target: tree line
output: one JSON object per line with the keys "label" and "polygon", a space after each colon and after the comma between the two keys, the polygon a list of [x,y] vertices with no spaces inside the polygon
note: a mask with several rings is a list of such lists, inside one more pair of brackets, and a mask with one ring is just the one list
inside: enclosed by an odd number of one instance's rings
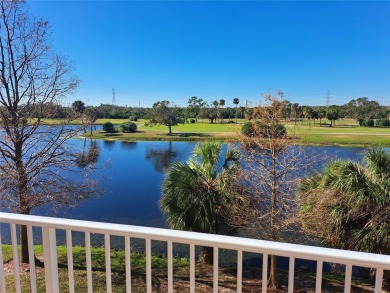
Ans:
{"label": "tree line", "polygon": [[[164,106],[166,111],[170,110],[178,120],[194,119],[194,122],[205,119],[211,123],[232,123],[237,122],[237,118],[250,120],[253,113],[253,107],[245,106],[238,106],[240,101],[237,97],[232,100],[236,107],[225,107],[226,101],[223,99],[207,102],[200,98],[193,96],[188,101],[186,107],[181,107],[168,100],[164,100],[154,103],[152,107],[147,108],[139,107],[126,107],[107,104],[102,104],[98,106],[87,106],[80,100],[74,102],[71,107],[67,107],[58,105],[51,105],[57,110],[52,118],[64,118],[68,116],[70,112],[80,112],[93,113],[98,118],[117,118],[134,120],[141,119],[151,119],[156,118],[156,108]],[[298,122],[304,119],[315,122],[317,120],[321,123],[323,118],[331,121],[330,126],[334,126],[336,120],[340,119],[349,118],[355,119],[360,126],[374,126],[370,120],[375,120],[378,126],[390,126],[385,121],[390,119],[390,107],[381,105],[376,101],[361,96],[361,98],[353,99],[343,105],[317,106],[300,105],[299,103],[293,103],[287,100],[282,100],[282,110],[281,115],[284,120]]]}

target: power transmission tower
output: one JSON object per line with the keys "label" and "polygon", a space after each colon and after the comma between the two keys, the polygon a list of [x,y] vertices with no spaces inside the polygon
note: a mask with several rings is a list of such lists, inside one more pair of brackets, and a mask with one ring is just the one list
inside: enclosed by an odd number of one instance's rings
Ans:
{"label": "power transmission tower", "polygon": [[115,106],[116,105],[115,94],[115,90],[113,87],[112,92],[112,105]]}
{"label": "power transmission tower", "polygon": [[330,94],[331,94],[329,90],[327,91],[326,100],[326,106],[327,108],[330,104]]}

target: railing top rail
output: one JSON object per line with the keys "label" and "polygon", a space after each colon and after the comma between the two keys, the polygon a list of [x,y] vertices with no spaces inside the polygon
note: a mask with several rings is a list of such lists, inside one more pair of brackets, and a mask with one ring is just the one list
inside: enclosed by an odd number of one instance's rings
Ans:
{"label": "railing top rail", "polygon": [[251,252],[272,254],[280,256],[294,257],[302,259],[317,260],[334,263],[359,265],[364,267],[379,268],[390,270],[390,255],[384,255],[360,252],[294,244],[252,239],[248,238],[236,237],[175,230],[118,224],[87,221],[47,217],[6,213],[0,212],[0,222],[51,228],[76,231],[87,231],[92,233],[116,235],[165,241],[171,241],[177,243],[191,243],[204,246],[216,246],[221,248]]}

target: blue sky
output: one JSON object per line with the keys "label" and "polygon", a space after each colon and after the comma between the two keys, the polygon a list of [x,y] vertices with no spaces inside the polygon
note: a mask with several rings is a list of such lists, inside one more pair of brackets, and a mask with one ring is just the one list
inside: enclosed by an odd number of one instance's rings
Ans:
{"label": "blue sky", "polygon": [[27,2],[33,14],[47,19],[51,24],[53,33],[51,37],[54,49],[74,61],[76,74],[82,81],[77,92],[69,98],[69,102],[80,99],[91,105],[111,103],[113,87],[117,104],[131,106],[150,106],[156,101],[166,99],[184,106],[189,98],[194,95],[209,101],[225,99],[227,106],[233,106],[232,99],[238,97],[242,106],[247,100],[255,104],[261,100],[261,94],[282,90],[290,101],[310,105],[326,105],[326,91],[330,90],[330,104],[343,104],[354,98],[365,96],[390,106],[390,2],[360,1],[302,2],[250,1],[246,2],[224,1],[31,1]]}

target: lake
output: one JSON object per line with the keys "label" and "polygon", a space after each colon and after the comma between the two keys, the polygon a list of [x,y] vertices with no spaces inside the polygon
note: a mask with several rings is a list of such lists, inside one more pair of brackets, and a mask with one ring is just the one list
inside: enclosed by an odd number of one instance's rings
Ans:
{"label": "lake", "polygon": [[[154,227],[167,228],[164,216],[157,205],[160,197],[160,186],[164,178],[164,172],[174,160],[188,160],[196,143],[192,142],[134,142],[106,141],[96,140],[100,153],[97,163],[98,174],[96,176],[104,190],[102,195],[82,202],[75,208],[58,211],[55,216],[73,219]],[[318,154],[326,154],[332,158],[351,159],[358,160],[362,158],[365,148],[323,146],[319,147],[308,147]],[[93,141],[81,139],[75,139],[70,142],[79,150],[87,149]],[[3,243],[10,243],[9,227],[1,224]],[[32,214],[38,215],[53,216],[49,209],[43,207],[32,211]],[[83,245],[85,236],[74,231],[73,236],[74,244]],[[92,245],[99,246],[103,243],[103,235],[92,235]],[[132,249],[144,250],[144,242],[132,239]],[[153,242],[153,250],[162,253],[166,251],[165,244]],[[258,265],[262,262],[260,257],[254,258],[247,256],[244,261],[253,265]],[[188,248],[179,246],[174,249],[177,255],[187,256]],[[112,247],[123,248],[123,239],[112,239]],[[57,231],[57,242],[65,243],[65,231]],[[35,244],[40,242],[40,229],[34,231]],[[287,261],[283,260],[281,265],[288,266]],[[230,258],[225,255],[224,262],[228,262]]]}
{"label": "lake", "polygon": [[[186,161],[191,154],[196,143],[192,142],[143,142],[97,141],[100,151],[100,155],[97,163],[100,183],[105,190],[101,196],[82,202],[78,207],[61,212],[57,216],[75,219],[156,227],[166,227],[165,219],[158,206],[158,201],[160,197],[160,186],[164,177],[164,172],[175,159]],[[315,149],[316,153],[326,153],[333,158],[354,159],[358,160],[362,158],[364,148],[323,146],[319,147],[309,147]],[[74,140],[71,142],[81,149],[85,143],[87,147],[91,142],[87,140]],[[43,209],[39,209],[33,214],[50,215]]]}

